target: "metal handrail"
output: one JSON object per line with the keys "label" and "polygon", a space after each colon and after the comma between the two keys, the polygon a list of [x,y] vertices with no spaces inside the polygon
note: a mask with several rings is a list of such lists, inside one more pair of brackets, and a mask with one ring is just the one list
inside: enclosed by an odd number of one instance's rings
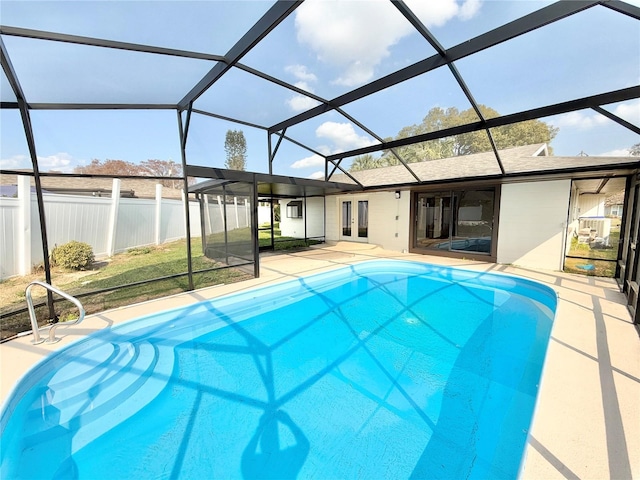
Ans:
{"label": "metal handrail", "polygon": [[[31,293],[31,288],[35,285],[41,286],[48,290],[53,292],[75,304],[79,311],[79,315],[78,319],[72,322],[63,322],[67,326],[79,324],[84,319],[85,313],[84,308],[78,299],[58,289],[47,283],[39,281],[32,281],[26,288],[25,293],[34,339],[30,342],[35,345],[44,342],[40,335]],[[61,339],[55,337],[55,329],[62,324],[58,323],[51,326],[49,332],[48,339],[45,343],[51,344],[55,343]]]}

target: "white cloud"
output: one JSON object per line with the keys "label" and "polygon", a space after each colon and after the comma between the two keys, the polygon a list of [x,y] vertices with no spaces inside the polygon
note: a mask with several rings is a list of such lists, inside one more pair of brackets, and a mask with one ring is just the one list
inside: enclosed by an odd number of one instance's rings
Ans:
{"label": "white cloud", "polygon": [[[366,136],[359,135],[354,129],[351,123],[325,122],[316,129],[316,136],[321,139],[328,141],[329,145],[321,145],[316,147],[317,151],[324,155],[329,155],[336,152],[354,149],[375,144],[376,141]],[[325,161],[323,157],[318,155],[313,155],[297,161],[290,166],[295,169],[323,166]],[[325,172],[321,172],[323,176]]]}
{"label": "white cloud", "polygon": [[461,20],[468,20],[474,17],[479,11],[481,7],[481,0],[466,0],[461,6],[459,11],[458,16]]}
{"label": "white cloud", "polygon": [[[310,93],[314,93],[314,89],[308,82],[316,82],[317,78],[314,74],[309,72],[305,66],[301,65],[291,65],[286,67],[285,66],[285,71],[292,74],[298,81],[294,83],[295,86]],[[318,105],[319,102],[307,96],[298,94],[286,100],[286,103],[293,112],[299,112],[308,110]]]}
{"label": "white cloud", "polygon": [[318,77],[314,74],[308,71],[306,66],[297,64],[295,65],[290,65],[285,67],[285,71],[293,75],[297,79],[304,82],[316,82]]}
{"label": "white cloud", "polygon": [[629,149],[621,148],[623,149],[618,149],[607,152],[602,153],[597,155],[598,156],[615,157],[622,157],[631,156],[630,151]]}
{"label": "white cloud", "polygon": [[613,111],[615,115],[636,125],[640,125],[640,100],[631,102],[619,104]]}
{"label": "white cloud", "polygon": [[335,146],[334,151],[340,150],[341,151],[364,147],[377,143],[367,136],[361,136],[356,133],[351,123],[341,123],[328,121],[320,125],[316,130],[316,137],[330,140]]}
{"label": "white cloud", "polygon": [[[38,166],[41,171],[47,171],[54,170],[65,173],[69,173],[73,171],[74,165],[74,160],[72,156],[67,153],[61,152],[56,154],[47,156],[38,156]],[[5,159],[0,159],[0,168],[5,169],[32,169],[32,164],[29,156],[25,155],[16,155]]]}
{"label": "white cloud", "polygon": [[611,121],[604,116],[596,113],[590,114],[578,111],[574,111],[561,115],[549,122],[557,127],[561,128],[565,127],[570,128],[576,128],[582,130],[587,130]]}
{"label": "white cloud", "polygon": [[62,152],[53,155],[42,157],[44,156],[38,156],[38,165],[40,169],[45,170],[54,170],[66,173],[72,172],[73,168],[73,160],[72,156],[67,153]]}
{"label": "white cloud", "polygon": [[315,100],[309,97],[302,95],[297,95],[285,100],[290,109],[294,112],[299,112],[308,110],[318,105],[320,103]]}
{"label": "white cloud", "polygon": [[314,155],[307,157],[297,161],[290,166],[295,169],[312,167],[323,166],[325,161],[324,158],[318,155]]}
{"label": "white cloud", "polygon": [[[580,129],[581,130],[588,130],[599,126],[608,124],[611,120],[604,116],[598,113],[589,111],[574,111],[559,116],[551,121],[554,126],[562,128],[563,127]],[[637,125],[640,124],[640,101],[634,101],[619,104],[612,110],[606,107],[604,108],[621,118]]]}
{"label": "white cloud", "polygon": [[11,157],[4,159],[0,159],[0,168],[5,169],[31,169],[31,162],[29,158],[25,155],[15,155]]}
{"label": "white cloud", "polygon": [[[295,22],[298,41],[310,47],[316,54],[319,60],[339,69],[343,72],[333,83],[351,87],[365,83],[374,76],[375,69],[381,61],[390,55],[389,49],[403,38],[415,32],[409,23],[388,0],[352,1],[345,0],[337,1],[307,0],[297,9]],[[479,11],[481,4],[480,0],[466,0],[461,4],[456,0],[427,1],[423,0],[407,0],[408,5],[427,27],[440,26],[457,16],[464,21],[472,17]]]}
{"label": "white cloud", "polygon": [[316,171],[308,176],[308,178],[315,179],[324,179],[324,175],[325,175],[324,171]]}

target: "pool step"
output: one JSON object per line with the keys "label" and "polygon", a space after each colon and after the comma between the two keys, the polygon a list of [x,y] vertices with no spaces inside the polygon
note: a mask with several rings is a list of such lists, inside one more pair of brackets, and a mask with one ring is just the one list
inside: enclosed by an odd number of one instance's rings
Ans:
{"label": "pool step", "polygon": [[74,452],[133,415],[157,397],[167,384],[174,368],[174,355],[171,347],[155,347],[147,343],[140,343],[136,348],[131,344],[114,345],[113,349],[120,352],[116,357],[113,365],[105,372],[102,368],[91,375],[85,375],[78,385],[68,384],[63,388],[55,389],[56,383],[50,384],[51,388],[38,397],[28,414],[41,418],[37,428],[25,440],[27,445],[46,443],[60,435],[61,429],[68,430],[74,447],[70,450]]}

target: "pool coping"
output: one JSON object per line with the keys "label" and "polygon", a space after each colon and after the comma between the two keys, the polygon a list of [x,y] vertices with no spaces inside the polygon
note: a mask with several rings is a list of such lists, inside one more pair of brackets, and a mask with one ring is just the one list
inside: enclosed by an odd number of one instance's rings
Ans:
{"label": "pool coping", "polygon": [[613,280],[557,272],[541,271],[496,264],[386,251],[374,245],[340,242],[303,251],[261,256],[261,277],[234,284],[212,287],[111,310],[88,316],[81,325],[59,328],[56,333],[63,339],[55,345],[31,345],[29,335],[0,344],[0,405],[4,403],[13,388],[24,374],[42,358],[80,338],[109,326],[152,313],[185,306],[204,300],[326,271],[366,260],[379,259],[402,259],[489,272],[501,272],[534,280],[552,287],[558,295],[558,308],[549,346],[534,419],[529,434],[521,478],[640,478],[640,389],[640,340],[631,320],[624,297]]}

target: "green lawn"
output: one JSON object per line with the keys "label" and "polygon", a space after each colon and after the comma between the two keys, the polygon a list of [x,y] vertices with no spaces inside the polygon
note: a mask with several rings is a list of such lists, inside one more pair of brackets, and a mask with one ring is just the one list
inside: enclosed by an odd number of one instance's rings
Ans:
{"label": "green lawn", "polygon": [[[90,294],[80,299],[88,314],[186,291],[188,287],[188,279],[186,275],[128,287],[119,286],[161,278],[177,274],[187,274],[186,242],[181,240],[163,245],[134,248],[126,252],[115,255],[107,261],[95,263],[92,269],[84,272],[66,271],[60,268],[52,268],[52,283],[57,287],[74,296],[116,287],[120,288],[109,292]],[[0,319],[0,338],[6,338],[31,328],[27,313],[11,314],[11,312],[26,307],[24,291],[30,281],[44,279],[42,272],[27,277],[15,277],[0,283],[0,312],[4,317]],[[194,288],[232,283],[253,277],[244,270],[236,268],[219,268],[224,266],[204,256],[200,237],[191,241],[193,272],[216,268],[216,270],[193,274]],[[280,250],[302,247],[318,242],[281,237],[279,228],[275,229],[276,238],[275,249]],[[228,231],[228,242],[251,243],[250,228]],[[75,313],[75,308],[70,302],[62,301],[55,304],[56,313],[62,320],[70,319]],[[35,286],[32,291],[35,303],[43,302],[45,290]],[[270,245],[270,231],[259,231],[259,245]],[[46,322],[49,316],[46,307],[40,307],[36,309],[40,324]],[[224,242],[224,233],[208,236],[208,242]]]}
{"label": "green lawn", "polygon": [[[85,272],[72,272],[57,268],[52,269],[52,283],[57,287],[74,296],[96,291],[169,276],[176,274],[187,274],[186,242],[182,240],[158,246],[135,248],[127,252],[115,255],[107,262],[99,262],[94,265],[93,269]],[[88,314],[186,291],[188,287],[188,278],[185,276],[161,280],[102,293],[91,294],[80,299]],[[25,307],[24,289],[29,282],[35,279],[31,276],[13,278],[1,283],[4,291],[0,311],[3,315]],[[235,268],[221,268],[213,271],[194,274],[194,287],[199,288],[216,284],[231,283],[251,278],[249,274]],[[10,316],[0,319],[0,333],[2,339],[18,332],[30,329],[28,315],[24,313]],[[223,266],[203,256],[200,239],[192,239],[192,259],[194,271],[203,270]],[[75,307],[67,301],[56,302],[55,310],[60,318],[66,319],[75,313]],[[36,304],[43,300],[45,292],[42,288],[34,287],[32,291]],[[45,322],[48,318],[47,308],[41,307],[36,310],[40,321]],[[6,294],[11,290],[16,290],[13,296]]]}
{"label": "green lawn", "polygon": [[[564,272],[577,273],[591,276],[608,277],[615,277],[616,262],[614,262],[617,258],[620,233],[618,229],[611,231],[609,242],[611,248],[600,249],[598,248],[592,248],[587,244],[579,244],[577,238],[572,239],[571,246],[568,255],[582,258],[565,258]],[[603,261],[605,260],[615,260],[613,261]]]}

